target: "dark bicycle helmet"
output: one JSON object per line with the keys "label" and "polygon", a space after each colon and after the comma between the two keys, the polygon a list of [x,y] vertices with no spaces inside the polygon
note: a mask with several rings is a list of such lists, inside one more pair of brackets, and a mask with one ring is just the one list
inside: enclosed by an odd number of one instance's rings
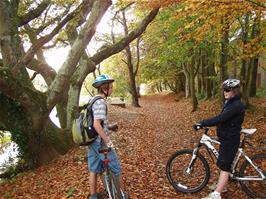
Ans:
{"label": "dark bicycle helmet", "polygon": [[222,85],[223,90],[224,89],[228,89],[239,88],[240,86],[240,80],[234,79],[228,79],[224,81]]}
{"label": "dark bicycle helmet", "polygon": [[114,82],[114,79],[105,74],[101,74],[103,75],[100,75],[93,81],[92,86],[96,88],[98,88],[103,84],[107,83],[111,83]]}

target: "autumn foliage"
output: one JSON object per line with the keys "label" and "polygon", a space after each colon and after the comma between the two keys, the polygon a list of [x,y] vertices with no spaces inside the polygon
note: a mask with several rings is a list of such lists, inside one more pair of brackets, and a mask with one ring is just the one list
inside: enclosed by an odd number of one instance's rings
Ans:
{"label": "autumn foliage", "polygon": [[[187,148],[191,148],[200,137],[201,133],[192,131],[192,124],[200,119],[212,116],[219,112],[221,106],[215,101],[202,101],[198,112],[191,113],[189,101],[183,99],[171,94],[167,95],[143,97],[140,101],[142,108],[134,108],[130,106],[126,108],[114,107],[110,107],[111,112],[110,117],[111,121],[117,121],[119,125],[119,131],[112,138],[119,154],[123,170],[123,175],[127,189],[133,199],[156,199],[160,198],[165,199],[182,198],[186,199],[190,198],[195,199],[203,197],[211,190],[207,187],[200,192],[195,194],[188,194],[176,193],[167,181],[165,173],[165,165],[169,156],[177,150]],[[86,198],[89,194],[89,176],[86,162],[84,158],[86,154],[86,148],[73,148],[68,154],[49,164],[41,167],[35,170],[23,173],[5,183],[0,185],[0,198]],[[256,146],[262,146],[264,141],[265,147],[265,134],[266,130],[265,121],[265,116],[262,107],[265,106],[265,98],[257,99],[253,98],[252,103],[257,106],[252,110],[248,110],[245,119],[243,127],[248,128],[257,128],[258,132],[251,138],[250,142]],[[225,198],[248,198],[241,189],[239,183],[231,181],[229,185],[227,193],[222,193]],[[217,180],[218,169],[209,158],[208,161],[211,166],[211,177],[209,185]],[[247,147],[247,152],[249,155],[255,152],[252,148]],[[215,135],[215,129],[212,127],[212,134]],[[101,182],[99,190],[102,190]]]}

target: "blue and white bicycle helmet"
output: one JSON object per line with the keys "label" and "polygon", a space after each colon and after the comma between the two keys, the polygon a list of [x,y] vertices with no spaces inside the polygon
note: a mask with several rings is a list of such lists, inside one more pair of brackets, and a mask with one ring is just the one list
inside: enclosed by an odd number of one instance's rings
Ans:
{"label": "blue and white bicycle helmet", "polygon": [[98,88],[102,85],[106,83],[110,83],[114,82],[114,79],[109,76],[105,74],[101,74],[103,75],[100,75],[93,81],[92,86],[96,88]]}
{"label": "blue and white bicycle helmet", "polygon": [[234,79],[228,79],[224,81],[222,87],[224,89],[228,89],[239,88],[240,86],[240,80]]}

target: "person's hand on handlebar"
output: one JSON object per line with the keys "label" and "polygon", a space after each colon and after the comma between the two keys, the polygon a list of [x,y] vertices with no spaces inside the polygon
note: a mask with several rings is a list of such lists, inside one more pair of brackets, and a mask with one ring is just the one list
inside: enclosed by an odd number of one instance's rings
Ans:
{"label": "person's hand on handlebar", "polygon": [[110,148],[114,148],[114,146],[111,140],[109,140],[106,144],[107,147]]}
{"label": "person's hand on handlebar", "polygon": [[195,131],[199,131],[198,130],[203,128],[203,125],[202,124],[198,122],[199,123],[195,123],[193,126],[193,128]]}

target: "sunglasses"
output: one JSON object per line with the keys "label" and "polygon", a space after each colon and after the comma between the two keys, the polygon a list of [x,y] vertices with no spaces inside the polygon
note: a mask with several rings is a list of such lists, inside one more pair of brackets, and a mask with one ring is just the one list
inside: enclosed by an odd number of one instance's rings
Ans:
{"label": "sunglasses", "polygon": [[232,90],[230,89],[224,89],[224,92],[230,92]]}

